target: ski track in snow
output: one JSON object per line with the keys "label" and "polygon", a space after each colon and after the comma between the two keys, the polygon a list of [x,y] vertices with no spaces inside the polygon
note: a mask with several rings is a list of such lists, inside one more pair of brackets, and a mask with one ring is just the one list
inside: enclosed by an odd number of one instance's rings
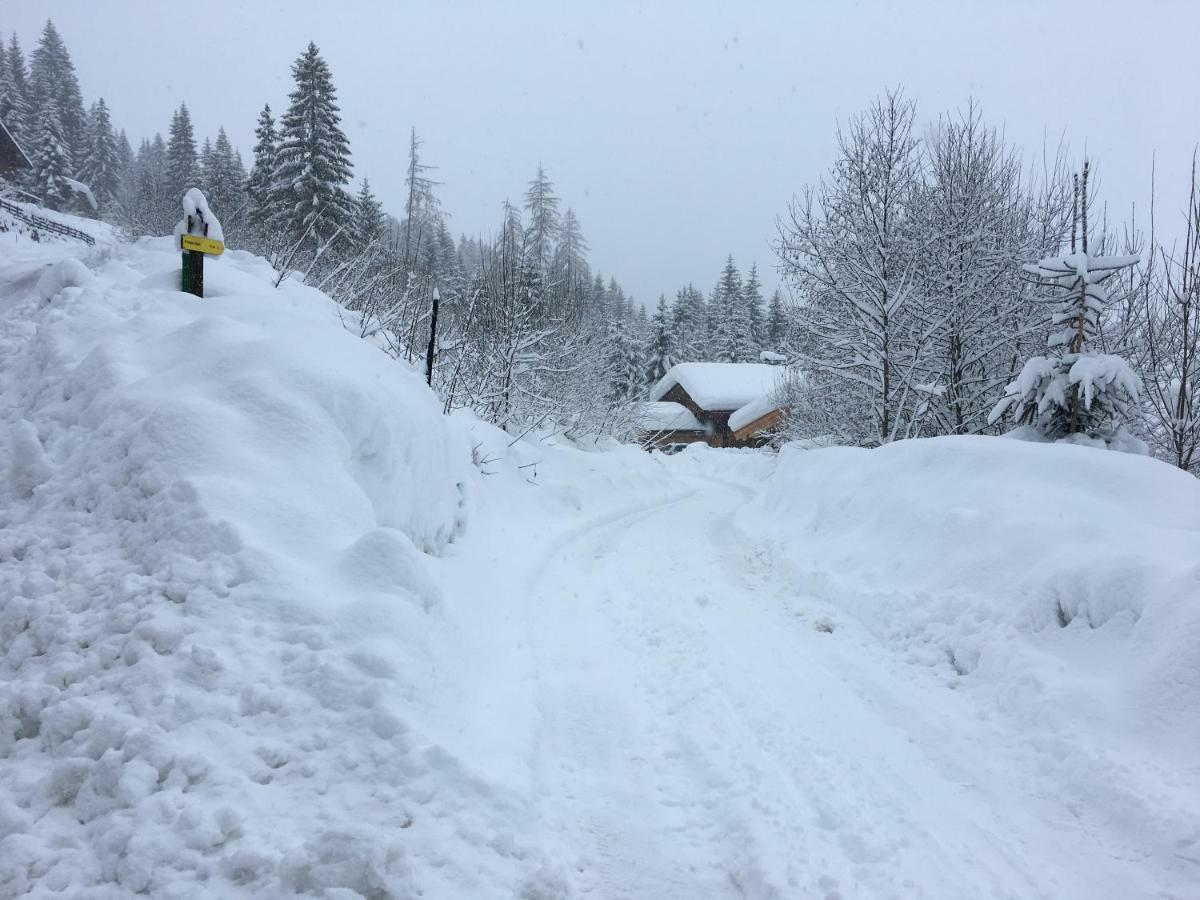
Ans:
{"label": "ski track in snow", "polygon": [[1015,742],[927,669],[902,664],[852,621],[832,625],[821,602],[789,594],[768,558],[735,532],[731,515],[753,492],[748,485],[693,475],[686,492],[599,519],[569,531],[535,564],[525,590],[539,697],[534,784],[548,852],[557,844],[577,896],[598,898],[955,897],[1147,897],[1147,885],[1067,808],[1029,782],[1031,761],[1017,753],[997,764],[997,750]]}

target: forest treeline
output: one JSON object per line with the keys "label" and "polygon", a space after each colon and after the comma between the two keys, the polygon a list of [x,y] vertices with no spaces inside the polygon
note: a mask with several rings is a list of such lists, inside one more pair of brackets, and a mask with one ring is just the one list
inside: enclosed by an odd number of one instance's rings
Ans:
{"label": "forest treeline", "polygon": [[[1200,303],[1200,209],[1194,185],[1180,185],[1164,229],[1147,202],[1140,218],[1108,215],[1094,190],[1080,198],[1078,168],[1065,149],[1031,158],[1006,140],[975,105],[924,124],[902,91],[887,92],[838,130],[838,155],[827,174],[793,196],[779,220],[772,248],[785,291],[765,297],[756,265],[742,272],[730,256],[708,290],[687,284],[648,307],[628,296],[617,281],[593,270],[582,225],[540,165],[516,203],[503,202],[492,235],[454,237],[438,198],[434,170],[415,131],[410,138],[404,196],[389,210],[376,198],[365,175],[356,180],[330,68],[313,43],[292,64],[293,90],[263,104],[249,159],[233,146],[224,129],[199,141],[185,104],[174,112],[166,132],[130,140],[101,98],[87,106],[63,39],[48,21],[27,61],[17,35],[0,44],[0,114],[35,164],[21,188],[49,207],[77,207],[76,181],[90,185],[100,216],[132,235],[170,233],[185,189],[200,186],[223,221],[228,242],[267,256],[284,277],[303,277],[358,313],[354,327],[400,359],[424,363],[436,293],[439,311],[432,380],[447,410],[465,407],[510,430],[546,428],[576,436],[634,432],[638,401],[674,362],[699,360],[786,362],[790,416],[783,435],[867,446],[918,436],[997,433],[1055,418],[1039,408],[1082,385],[1071,367],[1083,357],[1125,360],[1141,388],[1135,397],[1089,419],[1089,437],[1110,440],[1119,433],[1145,441],[1154,454],[1192,472],[1200,468],[1200,433],[1197,307]],[[1079,260],[1136,256],[1073,312],[1059,283],[1031,264],[1075,251],[1077,241],[1089,255]],[[1088,392],[1126,384],[1121,366],[1090,364]],[[1081,325],[1077,342],[1054,343],[1065,316]],[[1029,402],[1002,402],[1008,385],[1031,386]]]}

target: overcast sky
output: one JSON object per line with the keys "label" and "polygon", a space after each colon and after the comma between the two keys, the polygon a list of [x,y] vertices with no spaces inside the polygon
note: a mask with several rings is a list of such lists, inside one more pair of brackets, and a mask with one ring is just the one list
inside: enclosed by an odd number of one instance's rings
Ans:
{"label": "overcast sky", "polygon": [[708,289],[730,251],[742,267],[772,268],[773,223],[791,195],[819,178],[834,158],[834,124],[861,109],[885,87],[901,84],[918,102],[923,122],[976,97],[988,118],[1032,154],[1062,134],[1095,159],[1109,213],[1148,201],[1152,152],[1158,153],[1160,212],[1181,208],[1192,147],[1200,139],[1195,60],[1200,0],[1125,2],[910,2],[638,3],[613,0],[485,3],[341,0],[167,2],[163,0],[0,0],[0,30],[19,34],[28,53],[46,17],[55,20],[76,63],[87,103],[103,95],[132,140],[166,129],[173,109],[186,100],[201,136],[223,124],[250,164],[254,119],[264,101],[281,111],[290,87],[289,65],[312,38],[332,68],[358,177],[366,176],[391,212],[400,210],[408,130],[415,125],[443,185],[438,191],[456,234],[493,231],[505,197],[518,201],[540,160],[566,203],[575,208],[591,245],[593,263],[645,302],[690,280]]}

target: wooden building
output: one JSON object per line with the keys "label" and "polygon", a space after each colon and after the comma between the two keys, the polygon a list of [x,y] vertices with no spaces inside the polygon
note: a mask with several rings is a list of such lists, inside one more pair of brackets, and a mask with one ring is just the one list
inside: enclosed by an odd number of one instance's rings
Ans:
{"label": "wooden building", "polygon": [[2,120],[0,120],[0,177],[9,176],[20,171],[32,169],[32,163],[17,142]]}
{"label": "wooden building", "polygon": [[672,367],[652,390],[642,418],[642,439],[646,447],[673,450],[687,444],[702,441],[714,447],[738,447],[761,446],[781,420],[784,411],[777,397],[782,368],[772,365],[744,363],[683,363]]}

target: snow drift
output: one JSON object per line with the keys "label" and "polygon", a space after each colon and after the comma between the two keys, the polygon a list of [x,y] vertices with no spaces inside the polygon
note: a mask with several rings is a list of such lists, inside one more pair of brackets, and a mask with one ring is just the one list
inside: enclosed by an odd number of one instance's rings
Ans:
{"label": "snow drift", "polygon": [[74,897],[163,896],[339,896],[482,895],[480,885],[518,884],[539,860],[512,829],[508,798],[469,773],[459,759],[423,730],[444,614],[429,564],[461,531],[472,483],[479,478],[465,429],[446,419],[420,378],[342,328],[332,300],[295,282],[272,289],[272,271],[259,259],[233,250],[209,267],[204,301],[176,291],[179,259],[167,238],[123,248],[6,246],[0,269],[0,654],[0,896],[38,889]]}
{"label": "snow drift", "polygon": [[1082,804],[1129,834],[1167,869],[1187,867],[1200,849],[1200,784],[1194,769],[1194,748],[1200,745],[1200,483],[1187,474],[1148,458],[1064,444],[1040,444],[982,436],[904,441],[873,450],[785,448],[767,488],[737,516],[740,527],[787,567],[795,590],[827,606],[832,620],[854,621],[913,665],[928,666],[957,690],[974,692],[982,705],[1011,718],[1041,758],[1038,767]]}

